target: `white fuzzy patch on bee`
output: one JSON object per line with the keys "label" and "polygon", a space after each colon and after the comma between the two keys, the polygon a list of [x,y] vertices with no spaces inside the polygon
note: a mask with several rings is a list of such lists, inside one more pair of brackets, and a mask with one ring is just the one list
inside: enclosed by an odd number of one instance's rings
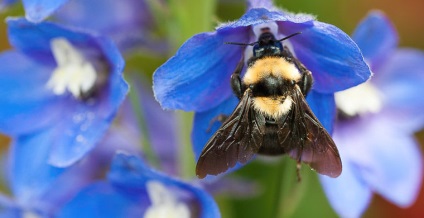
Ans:
{"label": "white fuzzy patch on bee", "polygon": [[248,85],[256,83],[263,79],[263,78],[271,76],[276,77],[281,77],[286,79],[298,81],[302,77],[299,71],[294,64],[287,61],[281,57],[264,57],[264,58],[257,60],[253,65],[248,68],[244,77],[243,82]]}
{"label": "white fuzzy patch on bee", "polygon": [[253,100],[253,105],[255,110],[260,112],[267,116],[275,119],[279,119],[280,118],[289,112],[292,106],[293,101],[291,97],[289,96],[288,95],[285,99],[283,96],[279,96],[275,98],[269,97],[254,97]]}

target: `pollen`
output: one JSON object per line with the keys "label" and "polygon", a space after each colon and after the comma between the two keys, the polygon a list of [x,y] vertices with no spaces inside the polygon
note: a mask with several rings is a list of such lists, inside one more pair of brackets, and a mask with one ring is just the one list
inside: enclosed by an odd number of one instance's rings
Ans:
{"label": "pollen", "polygon": [[85,59],[84,55],[65,38],[53,38],[50,43],[53,55],[57,65],[46,85],[47,88],[57,95],[62,95],[68,90],[75,98],[81,98],[83,94],[89,92],[94,86],[96,81],[97,75],[95,68],[89,61]]}
{"label": "pollen", "polygon": [[335,99],[337,107],[349,116],[353,116],[362,114],[367,113],[376,113],[380,111],[382,107],[383,102],[382,101],[382,96],[378,89],[373,86],[369,81],[366,82],[354,87],[335,94]]}
{"label": "pollen", "polygon": [[167,189],[161,182],[157,181],[150,181],[146,183],[147,190],[150,200],[152,204],[146,211],[144,217],[147,218],[154,218],[171,217],[190,218],[190,212],[188,206],[183,202],[179,202],[176,197],[172,191]]}

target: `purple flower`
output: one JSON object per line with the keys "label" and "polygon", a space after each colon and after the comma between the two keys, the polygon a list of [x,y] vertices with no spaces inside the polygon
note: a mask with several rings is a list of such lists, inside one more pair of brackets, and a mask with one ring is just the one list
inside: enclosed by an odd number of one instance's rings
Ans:
{"label": "purple flower", "polygon": [[145,165],[142,160],[135,156],[122,153],[118,153],[114,159],[107,180],[100,181],[90,185],[85,188],[71,201],[63,207],[58,216],[63,218],[70,217],[159,217],[194,217],[211,218],[220,217],[218,208],[211,196],[201,189],[190,184],[171,178],[153,170]]}
{"label": "purple flower", "polygon": [[122,77],[124,62],[119,52],[112,42],[105,38],[62,27],[52,23],[33,24],[23,19],[8,19],[10,43],[17,49],[5,52],[0,55],[0,114],[0,131],[13,137],[24,136],[30,138],[49,138],[33,143],[34,149],[38,146],[48,149],[49,153],[46,158],[50,164],[59,167],[69,166],[80,159],[98,143],[111,123],[119,106],[124,99],[129,87]]}
{"label": "purple flower", "polygon": [[422,88],[424,84],[424,53],[414,49],[397,48],[398,36],[395,29],[386,16],[380,12],[374,10],[359,25],[354,33],[353,38],[363,50],[363,54],[375,74],[371,81],[336,95],[337,104],[342,114],[342,119],[338,119],[335,125],[333,137],[339,149],[343,164],[343,171],[340,177],[333,179],[321,177],[322,184],[331,204],[338,214],[343,217],[359,217],[367,207],[371,200],[373,193],[377,193],[398,206],[406,207],[412,204],[417,196],[422,180],[422,159],[418,144],[412,135],[424,126],[424,116],[422,112],[424,108],[424,100],[422,96]]}
{"label": "purple flower", "polygon": [[[184,43],[174,56],[156,70],[153,80],[156,98],[165,109],[178,109],[196,112],[192,137],[195,153],[198,158],[205,143],[220,126],[217,121],[209,130],[211,119],[222,113],[230,114],[238,102],[230,87],[230,77],[245,50],[241,47],[224,44],[226,42],[232,42],[249,43],[255,41],[252,30],[255,25],[266,24],[275,25],[278,29],[277,39],[298,32],[303,33],[285,42],[296,56],[313,74],[315,81],[314,85],[307,98],[309,105],[326,129],[331,133],[335,110],[333,93],[359,84],[367,80],[371,73],[356,44],[341,30],[331,25],[317,21],[313,16],[304,14],[295,14],[275,8],[270,1],[249,1],[248,11],[238,20],[220,25],[214,32],[202,33],[194,36]],[[246,48],[251,52],[251,47]]]}

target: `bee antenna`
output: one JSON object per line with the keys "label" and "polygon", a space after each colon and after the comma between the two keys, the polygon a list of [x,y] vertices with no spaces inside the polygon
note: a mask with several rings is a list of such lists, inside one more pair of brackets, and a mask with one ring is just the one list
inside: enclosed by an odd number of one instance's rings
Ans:
{"label": "bee antenna", "polygon": [[301,34],[303,32],[298,32],[293,34],[292,34],[288,36],[278,40],[279,41],[283,41],[297,35]]}
{"label": "bee antenna", "polygon": [[244,43],[232,42],[225,42],[225,44],[237,45],[244,46],[252,46],[256,44],[257,43],[259,42],[248,43]]}

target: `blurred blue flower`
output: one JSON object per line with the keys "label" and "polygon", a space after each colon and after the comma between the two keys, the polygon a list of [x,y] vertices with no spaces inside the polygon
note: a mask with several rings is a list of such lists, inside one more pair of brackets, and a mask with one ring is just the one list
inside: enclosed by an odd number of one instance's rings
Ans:
{"label": "blurred blue flower", "polygon": [[374,77],[368,82],[336,95],[336,102],[341,113],[335,125],[333,137],[339,149],[343,165],[343,171],[340,177],[331,179],[321,176],[322,184],[332,206],[341,217],[360,217],[370,203],[373,193],[377,193],[398,206],[407,207],[415,201],[422,181],[422,158],[418,143],[414,138],[414,133],[424,126],[424,100],[422,96],[422,87],[424,87],[424,53],[413,49],[397,48],[398,36],[394,27],[385,15],[375,10],[369,14],[359,25],[353,35],[353,39],[357,42],[374,73]]}
{"label": "blurred blue flower", "polygon": [[0,12],[9,6],[17,2],[17,0],[0,0]]}
{"label": "blurred blue flower", "polygon": [[[71,166],[64,168],[54,167],[46,162],[50,153],[49,149],[50,135],[46,132],[41,133],[19,136],[14,139],[8,156],[7,164],[1,166],[6,168],[9,188],[10,188],[11,196],[0,195],[0,217],[23,217],[31,215],[35,217],[54,217],[61,209],[64,203],[68,202],[84,187],[103,177],[104,172],[110,165],[117,150],[123,150],[135,154],[140,154],[141,152],[139,129],[135,123],[135,116],[131,110],[131,106],[128,101],[124,101],[117,114],[112,124],[105,135],[92,151],[91,151],[83,158]],[[159,145],[156,140],[152,140],[154,145]],[[155,110],[155,114],[162,114]],[[150,102],[154,101],[152,95]],[[39,143],[44,140],[47,143]],[[153,103],[158,106],[157,101]],[[153,115],[150,110],[148,114]],[[142,105],[148,105],[147,102]],[[162,130],[166,131],[166,127]]]}
{"label": "blurred blue flower", "polygon": [[[105,144],[95,149],[88,155],[78,162],[69,167],[65,168],[54,167],[46,162],[49,154],[49,150],[48,143],[39,144],[40,140],[51,140],[47,132],[41,134],[26,136],[21,136],[14,139],[8,156],[9,160],[7,166],[8,183],[11,192],[11,196],[0,195],[0,217],[16,218],[25,217],[52,217],[62,206],[66,202],[72,199],[75,194],[98,177],[105,168],[110,164],[116,145],[112,148],[105,148],[109,145]],[[130,151],[131,148],[124,148]]]}
{"label": "blurred blue flower", "polygon": [[278,38],[297,32],[302,32],[302,34],[285,41],[297,57],[313,74],[315,81],[314,85],[307,99],[313,111],[327,130],[331,132],[335,113],[334,92],[346,89],[359,84],[367,80],[371,73],[357,45],[341,30],[331,25],[317,21],[313,16],[305,14],[295,14],[275,8],[270,1],[248,1],[248,11],[238,20],[220,25],[214,32],[202,33],[194,36],[184,43],[174,56],[156,70],[153,77],[155,97],[165,109],[178,109],[196,112],[192,137],[195,151],[197,158],[207,141],[219,127],[218,122],[208,131],[211,119],[222,113],[230,114],[238,102],[230,87],[230,77],[245,50],[241,47],[224,44],[224,42],[233,42],[248,43],[256,40],[251,32],[255,25],[267,23],[276,23],[278,27]]}
{"label": "blurred blue flower", "polygon": [[141,159],[133,155],[128,155],[121,152],[116,155],[112,164],[107,180],[100,181],[92,184],[83,189],[74,199],[65,205],[58,215],[58,217],[130,217],[144,217],[148,218],[155,217],[194,217],[213,218],[220,217],[218,208],[211,196],[201,189],[192,184],[187,183],[171,178],[153,170],[144,164]]}
{"label": "blurred blue flower", "polygon": [[69,2],[58,10],[53,17],[54,20],[62,24],[69,26],[73,26],[86,29],[90,31],[94,31],[112,38],[117,45],[122,51],[130,49],[134,49],[137,45],[150,44],[151,39],[147,38],[152,34],[149,32],[152,28],[154,24],[154,19],[145,0],[122,0],[118,1],[112,0],[74,0]]}
{"label": "blurred blue flower", "polygon": [[0,56],[0,119],[0,131],[13,137],[24,136],[28,138],[48,138],[33,143],[34,149],[39,146],[49,150],[48,162],[58,167],[68,166],[78,160],[94,147],[103,136],[106,130],[110,125],[118,108],[128,91],[128,85],[124,80],[122,74],[124,62],[116,47],[108,39],[62,27],[52,23],[33,24],[23,19],[7,19],[10,43],[17,49],[4,52]]}

